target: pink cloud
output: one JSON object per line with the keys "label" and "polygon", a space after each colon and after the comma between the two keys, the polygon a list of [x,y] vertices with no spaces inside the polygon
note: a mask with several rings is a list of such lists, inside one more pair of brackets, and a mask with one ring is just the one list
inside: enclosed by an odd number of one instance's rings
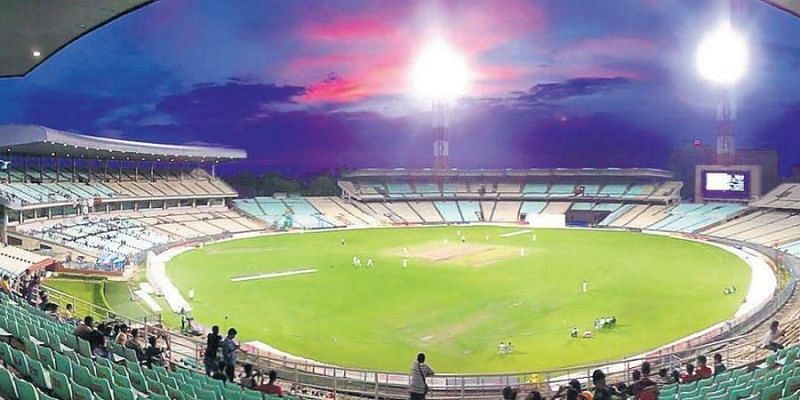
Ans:
{"label": "pink cloud", "polygon": [[[474,85],[482,94],[509,90],[513,81],[530,75],[530,68],[516,65],[486,65],[481,59],[481,54],[517,40],[525,39],[528,34],[545,26],[546,19],[543,11],[529,2],[520,0],[506,3],[501,7],[490,1],[444,2],[438,10],[430,10],[431,3],[394,2],[390,7],[369,8],[354,14],[327,14],[324,19],[312,19],[298,28],[297,34],[301,44],[296,55],[281,73],[281,80],[288,83],[303,84],[310,88],[303,100],[338,102],[356,101],[369,96],[403,93],[411,86],[407,75],[415,55],[433,34],[441,36],[466,55],[475,79]],[[334,82],[328,82],[325,77],[334,72],[341,79]]]}

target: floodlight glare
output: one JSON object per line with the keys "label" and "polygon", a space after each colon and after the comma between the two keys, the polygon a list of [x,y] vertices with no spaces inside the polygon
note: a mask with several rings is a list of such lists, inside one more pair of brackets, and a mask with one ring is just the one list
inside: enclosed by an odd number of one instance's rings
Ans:
{"label": "floodlight glare", "polygon": [[416,59],[411,72],[411,79],[416,93],[425,97],[441,100],[451,100],[465,93],[469,82],[469,72],[465,58],[443,41],[435,40],[426,45]]}
{"label": "floodlight glare", "polygon": [[696,55],[696,65],[700,74],[703,78],[720,85],[733,85],[743,76],[746,70],[748,61],[748,51],[746,43],[743,37],[732,29],[729,23],[723,23],[717,29],[706,36],[699,45]]}

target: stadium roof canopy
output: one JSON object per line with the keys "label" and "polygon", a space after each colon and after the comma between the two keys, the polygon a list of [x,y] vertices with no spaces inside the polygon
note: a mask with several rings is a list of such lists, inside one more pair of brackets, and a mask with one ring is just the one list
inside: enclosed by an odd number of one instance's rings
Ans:
{"label": "stadium roof canopy", "polygon": [[671,171],[649,168],[564,168],[546,169],[542,168],[522,169],[443,169],[445,170],[427,168],[421,169],[407,169],[403,168],[387,169],[368,168],[356,170],[343,174],[344,178],[409,178],[413,177],[422,178],[449,178],[453,177],[468,178],[515,177],[623,177],[658,179],[672,179],[674,175]]}
{"label": "stadium roof canopy", "polygon": [[85,0],[54,1],[49,0],[0,0],[0,77],[21,77],[31,72],[34,68],[66,46],[83,36],[119,17],[153,2],[153,0]]}
{"label": "stadium roof canopy", "polygon": [[94,159],[130,161],[200,161],[204,162],[237,160],[247,158],[244,150],[221,147],[180,145],[151,143],[90,136],[57,130],[35,125],[0,125],[0,159],[4,156],[25,156]]}
{"label": "stadium roof canopy", "polygon": [[800,17],[800,1],[796,0],[764,0],[765,2],[796,16]]}

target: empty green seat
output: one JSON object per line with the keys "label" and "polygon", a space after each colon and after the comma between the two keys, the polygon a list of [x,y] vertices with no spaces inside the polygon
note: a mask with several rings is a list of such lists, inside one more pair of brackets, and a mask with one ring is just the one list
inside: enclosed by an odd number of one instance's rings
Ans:
{"label": "empty green seat", "polygon": [[147,387],[149,391],[149,392],[158,394],[166,396],[167,395],[167,391],[163,383],[160,382],[156,380],[148,378],[146,378],[147,383]]}
{"label": "empty green seat", "polygon": [[91,390],[77,383],[72,386],[72,390],[73,400],[96,400],[92,393]]}
{"label": "empty green seat", "polygon": [[99,377],[93,377],[92,381],[92,385],[90,387],[95,395],[103,400],[113,400],[112,392],[109,383],[106,379]]}
{"label": "empty green seat", "polygon": [[[89,371],[87,368],[81,365],[73,365],[73,374],[72,378],[74,382],[86,388],[91,387],[93,375]],[[74,389],[73,392],[74,395]]]}
{"label": "empty green seat", "polygon": [[17,372],[24,377],[29,377],[29,369],[27,360],[27,356],[22,352],[12,348],[11,350],[13,365]]}
{"label": "empty green seat", "polygon": [[41,347],[39,350],[39,355],[38,359],[45,367],[50,368],[55,368],[55,364],[54,359],[53,352],[50,348],[46,347]]}
{"label": "empty green seat", "polygon": [[242,400],[242,396],[241,391],[237,390],[230,389],[226,387],[222,389],[222,398],[226,400]]}
{"label": "empty green seat", "polygon": [[760,400],[779,400],[781,396],[782,390],[783,389],[782,385],[770,385],[762,390]]}
{"label": "empty green seat", "polygon": [[14,400],[18,398],[17,393],[16,387],[13,376],[11,375],[10,371],[4,368],[0,367],[0,393],[4,398]]}
{"label": "empty green seat", "polygon": [[218,399],[216,393],[213,391],[200,388],[195,388],[195,394],[197,399],[200,400],[221,400],[219,399]]}
{"label": "empty green seat", "polygon": [[45,390],[49,390],[51,387],[50,377],[48,372],[39,361],[35,360],[28,360],[29,366],[30,376],[32,381],[35,385],[41,389]]}
{"label": "empty green seat", "polygon": [[129,388],[122,387],[115,385],[112,388],[114,395],[114,400],[135,400],[136,397],[133,391]]}
{"label": "empty green seat", "polygon": [[140,392],[144,393],[148,393],[147,383],[144,376],[140,374],[133,373],[129,375],[129,377],[133,388]]}
{"label": "empty green seat", "polygon": [[17,379],[15,382],[16,387],[19,400],[39,400],[39,393],[35,387],[30,383],[23,380]]}
{"label": "empty green seat", "polygon": [[69,358],[59,353],[54,353],[55,366],[55,370],[56,370],[70,377],[72,376],[72,363]]}
{"label": "empty green seat", "polygon": [[72,400],[72,392],[71,383],[69,377],[63,373],[57,371],[51,370],[50,374],[53,393],[58,399],[63,400]]}

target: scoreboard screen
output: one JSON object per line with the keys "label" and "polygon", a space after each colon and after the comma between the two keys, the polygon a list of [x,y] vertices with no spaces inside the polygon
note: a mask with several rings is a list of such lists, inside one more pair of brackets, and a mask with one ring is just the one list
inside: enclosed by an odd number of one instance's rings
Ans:
{"label": "scoreboard screen", "polygon": [[749,171],[705,171],[702,176],[703,181],[702,185],[704,197],[711,198],[734,199],[748,199],[750,194],[750,180]]}

